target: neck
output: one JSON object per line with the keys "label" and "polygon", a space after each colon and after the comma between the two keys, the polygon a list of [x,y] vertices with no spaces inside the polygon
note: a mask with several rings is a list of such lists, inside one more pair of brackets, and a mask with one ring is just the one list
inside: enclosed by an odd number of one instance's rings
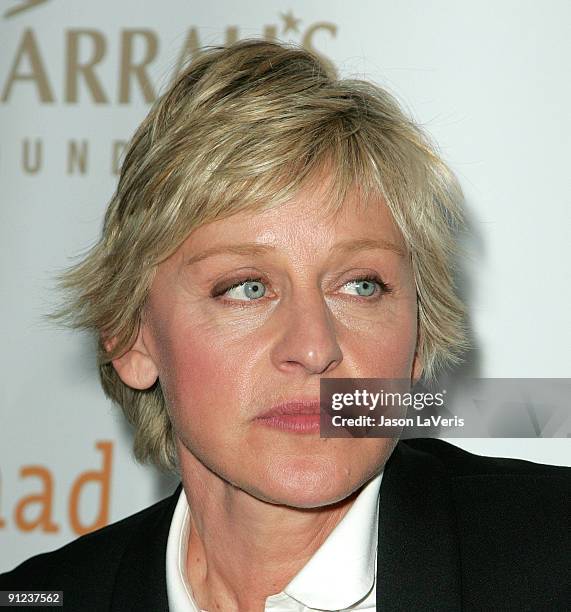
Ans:
{"label": "neck", "polygon": [[358,492],[335,504],[319,508],[303,509],[279,505],[263,501],[225,481],[193,457],[181,462],[182,481],[190,508],[190,524],[187,561],[187,577],[199,607],[204,610],[235,609],[252,612],[264,609],[266,597],[282,591],[313,555],[348,511],[357,496]]}

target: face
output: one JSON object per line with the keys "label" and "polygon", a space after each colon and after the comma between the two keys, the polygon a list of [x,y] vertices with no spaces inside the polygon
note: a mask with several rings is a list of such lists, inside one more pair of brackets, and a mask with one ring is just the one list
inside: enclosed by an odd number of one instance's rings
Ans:
{"label": "face", "polygon": [[393,439],[320,439],[318,431],[271,426],[259,416],[285,401],[319,401],[320,377],[360,377],[411,378],[419,367],[415,355],[417,335],[417,311],[415,285],[405,246],[382,199],[363,206],[354,194],[334,217],[323,212],[323,195],[302,190],[291,202],[275,209],[253,214],[240,213],[195,229],[175,254],[160,265],[150,291],[139,341],[157,371],[174,427],[182,471],[194,472],[231,485],[261,500],[297,507],[319,507],[345,498],[381,469],[394,446]]}

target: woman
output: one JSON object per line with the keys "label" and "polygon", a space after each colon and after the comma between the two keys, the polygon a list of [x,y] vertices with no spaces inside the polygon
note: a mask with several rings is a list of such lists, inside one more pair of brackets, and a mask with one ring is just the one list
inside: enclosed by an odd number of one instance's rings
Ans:
{"label": "woman", "polygon": [[[63,277],[63,286],[73,297],[57,316],[77,327],[95,331],[100,340],[99,368],[105,393],[119,404],[134,427],[136,457],[179,472],[183,484],[172,497],[147,510],[41,558],[33,559],[0,580],[1,588],[62,588],[69,610],[338,610],[473,609],[504,609],[505,601],[533,601],[533,592],[485,587],[484,608],[477,608],[478,587],[488,570],[461,558],[487,557],[491,546],[475,546],[466,520],[474,503],[459,475],[479,478],[490,507],[479,505],[483,523],[521,486],[513,474],[533,475],[538,482],[563,477],[563,470],[521,462],[477,458],[436,440],[401,443],[389,438],[319,438],[320,378],[396,378],[414,381],[456,361],[466,345],[462,305],[452,289],[453,232],[461,222],[459,184],[420,131],[384,90],[360,81],[340,81],[310,52],[269,42],[249,41],[206,52],[183,72],[156,103],[130,143],[117,190],[107,212],[101,240],[81,263]],[[507,474],[502,499],[484,477]],[[552,487],[541,485],[538,495],[553,497]],[[501,584],[506,576],[489,571]]]}

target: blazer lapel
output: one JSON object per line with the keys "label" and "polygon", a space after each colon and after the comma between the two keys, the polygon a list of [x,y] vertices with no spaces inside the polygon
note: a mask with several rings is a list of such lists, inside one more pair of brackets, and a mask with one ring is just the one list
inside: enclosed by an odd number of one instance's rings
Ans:
{"label": "blazer lapel", "polygon": [[159,509],[142,520],[133,535],[120,563],[114,589],[111,610],[117,612],[142,611],[169,612],[166,585],[166,549],[171,520],[183,485],[179,485],[173,495],[165,500]]}
{"label": "blazer lapel", "polygon": [[443,464],[430,454],[413,449],[404,442],[400,440],[386,465],[380,490],[379,530],[379,542],[377,558],[377,608],[386,612],[420,609],[457,612],[461,610],[460,563],[454,505],[448,487],[447,476]]}
{"label": "blazer lapel", "polygon": [[[380,494],[379,527],[379,541],[377,557],[377,608],[386,612],[400,612],[411,609],[434,610],[441,612],[457,612],[461,610],[460,567],[456,522],[445,469],[442,463],[430,454],[413,449],[400,440],[385,467]],[[183,485],[179,485],[173,495],[165,501],[161,508],[143,519],[135,530],[120,563],[114,588],[111,610],[117,612],[148,610],[155,612],[168,612],[166,584],[166,549],[171,520]]]}

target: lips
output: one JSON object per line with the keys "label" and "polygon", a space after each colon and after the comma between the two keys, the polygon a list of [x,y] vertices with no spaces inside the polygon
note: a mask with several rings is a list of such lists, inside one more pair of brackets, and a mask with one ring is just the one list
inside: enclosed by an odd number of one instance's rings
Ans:
{"label": "lips", "polygon": [[318,399],[299,399],[295,400],[291,400],[275,405],[269,410],[256,417],[255,422],[270,428],[291,433],[304,434],[312,434],[319,433],[320,429],[320,403]]}
{"label": "lips", "polygon": [[319,399],[301,400],[290,400],[276,405],[266,412],[259,415],[255,418],[260,419],[283,416],[308,415],[320,415],[320,403]]}

